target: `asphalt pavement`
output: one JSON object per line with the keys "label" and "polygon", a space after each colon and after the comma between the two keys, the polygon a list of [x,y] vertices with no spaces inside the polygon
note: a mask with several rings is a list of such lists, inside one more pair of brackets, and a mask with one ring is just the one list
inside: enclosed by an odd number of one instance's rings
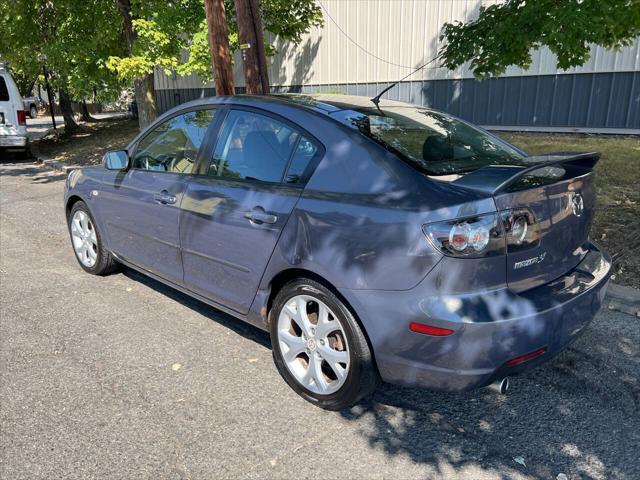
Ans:
{"label": "asphalt pavement", "polygon": [[640,318],[604,310],[574,345],[545,366],[514,379],[507,396],[485,389],[458,395],[384,385],[370,400],[344,412],[325,412],[300,399],[280,378],[272,362],[268,335],[127,269],[104,278],[83,274],[72,253],[62,206],[63,174],[44,170],[32,163],[3,163],[0,170],[0,479],[104,479],[319,478],[558,478],[640,478]]}

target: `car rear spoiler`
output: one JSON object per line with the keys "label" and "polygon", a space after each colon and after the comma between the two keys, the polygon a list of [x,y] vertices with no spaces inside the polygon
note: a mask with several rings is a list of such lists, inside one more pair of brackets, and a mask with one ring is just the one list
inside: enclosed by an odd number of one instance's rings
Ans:
{"label": "car rear spoiler", "polygon": [[584,153],[575,153],[560,152],[551,154],[525,157],[521,165],[488,165],[463,176],[452,182],[455,185],[483,193],[494,195],[503,192],[523,177],[535,171],[546,167],[562,165],[577,167],[587,171],[591,171],[600,158],[600,153],[596,152]]}

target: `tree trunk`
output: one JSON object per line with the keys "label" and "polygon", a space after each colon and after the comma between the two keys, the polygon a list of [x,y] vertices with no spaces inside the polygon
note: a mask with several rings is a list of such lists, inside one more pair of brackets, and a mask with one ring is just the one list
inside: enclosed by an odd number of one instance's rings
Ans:
{"label": "tree trunk", "polygon": [[[155,100],[154,77],[153,72],[144,76],[134,80],[134,87],[135,97],[139,114],[138,117],[140,130],[144,128],[152,122],[157,116],[157,108]],[[130,0],[117,0],[117,6],[123,20],[124,34],[129,54],[133,56],[133,52],[136,36],[133,29]]]}
{"label": "tree trunk", "polygon": [[94,122],[97,120],[91,116],[88,110],[88,108],[85,100],[84,100],[80,103],[81,115],[81,120],[85,122]]}
{"label": "tree trunk", "polygon": [[155,100],[154,77],[151,73],[134,81],[135,96],[138,110],[138,117],[140,129],[144,128],[151,123],[157,118],[157,109]]}
{"label": "tree trunk", "polygon": [[70,98],[69,97],[65,90],[61,88],[59,91],[59,102],[61,111],[64,119],[65,127],[65,133],[71,133],[77,130],[78,126],[75,121]]}
{"label": "tree trunk", "polygon": [[216,89],[216,95],[233,95],[235,92],[228,39],[228,29],[224,6],[224,0],[205,0],[205,9],[208,27],[213,70]]}
{"label": "tree trunk", "polygon": [[96,111],[94,112],[99,114],[103,112],[103,107],[101,102],[98,102],[97,93],[97,89],[94,85],[93,90],[93,102],[95,110]]}
{"label": "tree trunk", "polygon": [[50,113],[52,121],[53,129],[56,130],[57,128],[54,111],[54,99],[52,91],[50,86],[48,72],[47,68],[43,64],[43,73],[45,84]]}

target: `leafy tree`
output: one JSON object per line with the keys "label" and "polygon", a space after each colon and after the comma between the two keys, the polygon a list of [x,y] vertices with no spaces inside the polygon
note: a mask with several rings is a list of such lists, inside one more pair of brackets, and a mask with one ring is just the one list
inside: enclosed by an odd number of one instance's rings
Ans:
{"label": "leafy tree", "polygon": [[[123,79],[130,80],[152,73],[154,66],[183,75],[196,73],[206,81],[212,78],[210,50],[203,0],[181,0],[173,2],[131,0],[132,25],[136,35],[135,45],[130,55],[125,57],[112,56],[107,65]],[[282,39],[298,43],[312,26],[323,26],[323,17],[320,9],[313,0],[261,0],[264,29],[278,36]],[[229,25],[229,41],[232,52],[238,49],[238,32],[235,16],[235,4],[233,0],[225,0],[225,9]],[[276,51],[272,44],[267,50],[272,56]],[[186,51],[186,59],[182,56]]]}
{"label": "leafy tree", "polygon": [[[153,69],[158,67],[183,75],[197,72],[204,80],[211,78],[211,64],[203,0],[0,0],[0,17],[2,21],[0,40],[0,58],[9,61],[25,89],[33,83],[45,64],[51,75],[51,86],[58,91],[67,129],[71,130],[76,127],[70,107],[70,99],[83,100],[97,93],[99,98],[114,96],[124,85],[133,83],[140,115],[140,125],[144,126],[156,117],[153,85]],[[313,0],[262,0],[264,28],[286,40],[300,42],[302,34],[312,26],[322,24],[322,13]],[[234,0],[225,0],[232,48],[238,47]],[[275,51],[272,45],[269,51],[272,55]]]}
{"label": "leafy tree", "polygon": [[51,75],[50,80],[53,88],[58,90],[66,131],[71,131],[77,127],[71,109],[71,99],[81,100],[91,97],[94,93],[103,98],[114,97],[122,87],[115,76],[106,67],[106,60],[109,55],[122,51],[122,42],[119,29],[113,27],[118,17],[113,3],[102,0],[0,0],[0,9],[2,20],[2,34],[0,38],[0,57],[10,62],[12,70],[20,80],[26,94],[37,79],[45,64]]}
{"label": "leafy tree", "polygon": [[531,50],[546,46],[556,55],[558,67],[564,69],[584,64],[589,58],[591,44],[617,49],[627,46],[640,34],[640,0],[507,0],[506,2],[481,8],[479,18],[465,23],[445,23],[442,36],[447,41],[440,53],[444,66],[454,69],[469,61],[475,76],[480,78],[501,75],[511,64],[527,69],[531,64]]}

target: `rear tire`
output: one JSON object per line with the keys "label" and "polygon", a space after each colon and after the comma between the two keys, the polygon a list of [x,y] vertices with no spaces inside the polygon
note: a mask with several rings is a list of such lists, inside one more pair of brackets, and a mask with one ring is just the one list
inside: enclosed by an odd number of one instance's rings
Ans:
{"label": "rear tire", "polygon": [[68,217],[68,226],[72,244],[76,258],[78,262],[85,272],[95,275],[106,275],[117,269],[118,263],[110,252],[106,249],[100,232],[97,227],[96,223],[87,205],[83,201],[79,201],[74,204]]}
{"label": "rear tire", "polygon": [[298,278],[284,285],[276,296],[270,314],[270,330],[274,361],[279,372],[292,389],[306,400],[324,409],[339,410],[349,407],[375,390],[380,381],[367,340],[352,312],[330,289],[315,281],[305,278]]}
{"label": "rear tire", "polygon": [[30,118],[35,119],[33,118],[37,118],[38,111],[35,105],[33,105],[30,107],[29,114]]}

